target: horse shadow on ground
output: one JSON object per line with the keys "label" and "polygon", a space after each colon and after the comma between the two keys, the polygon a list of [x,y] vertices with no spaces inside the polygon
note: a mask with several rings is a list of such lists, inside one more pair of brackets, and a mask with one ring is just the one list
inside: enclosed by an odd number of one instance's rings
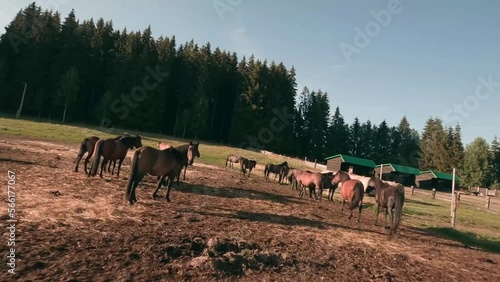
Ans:
{"label": "horse shadow on ground", "polygon": [[173,190],[183,193],[188,193],[193,194],[227,198],[245,198],[251,200],[260,200],[269,201],[282,204],[304,204],[303,202],[295,200],[293,197],[276,194],[271,193],[232,187],[224,187],[218,188],[201,185],[194,185],[183,182],[178,187],[175,183],[172,187]]}
{"label": "horse shadow on ground", "polygon": [[417,200],[410,199],[406,198],[405,201],[407,203],[413,203],[421,205],[437,207],[441,206],[439,205],[438,205],[430,203]]}
{"label": "horse shadow on ground", "polygon": [[[433,236],[451,240],[463,244],[467,248],[478,248],[486,252],[500,254],[500,242],[479,237],[479,236],[471,232],[463,232],[452,228],[446,227],[436,227],[422,228],[412,227],[408,228],[416,232],[420,232],[420,233]],[[450,245],[453,246],[457,245]]]}
{"label": "horse shadow on ground", "polygon": [[0,162],[10,162],[22,164],[31,165],[36,165],[37,163],[35,162],[19,160],[7,158],[0,158]]}

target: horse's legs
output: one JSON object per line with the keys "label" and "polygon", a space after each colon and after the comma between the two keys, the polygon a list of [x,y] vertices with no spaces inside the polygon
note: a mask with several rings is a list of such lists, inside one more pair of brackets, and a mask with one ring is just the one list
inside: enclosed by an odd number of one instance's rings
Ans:
{"label": "horse's legs", "polygon": [[[120,159],[119,162],[117,172],[117,177],[119,177],[120,169],[123,161],[125,157],[124,157]],[[114,171],[114,168],[113,169]]]}
{"label": "horse's legs", "polygon": [[136,203],[137,202],[136,193],[136,189],[141,180],[143,179],[144,175],[141,175],[139,174],[133,184],[132,188],[131,195],[129,195],[129,200],[130,204]]}
{"label": "horse's legs", "polygon": [[342,201],[341,214],[343,214],[344,206],[346,201],[344,198]]}
{"label": "horse's legs", "polygon": [[79,153],[75,161],[76,163],[75,169],[74,172],[78,172],[78,167],[82,157],[83,157],[83,153],[81,156]]}
{"label": "horse's legs", "polygon": [[186,175],[187,167],[189,166],[186,165],[184,170],[183,179],[184,180],[186,180]]}
{"label": "horse's legs", "polygon": [[104,158],[101,164],[100,177],[102,178],[103,169],[105,169],[106,165],[108,160]]}
{"label": "horse's legs", "polygon": [[162,175],[158,181],[157,187],[152,196],[154,200],[155,199],[157,198],[157,193],[160,188],[162,185],[164,178],[165,180],[165,175],[163,175],[163,177]]}
{"label": "horse's legs", "polygon": [[361,215],[362,209],[363,204],[361,200],[359,203],[359,209],[358,207],[359,212],[357,222],[360,222]]}
{"label": "horse's legs", "polygon": [[107,172],[110,173],[111,173],[111,167],[112,161],[110,161],[107,168]]}
{"label": "horse's legs", "polygon": [[174,179],[172,179],[176,176],[169,176],[169,180],[167,188],[166,198],[167,202],[170,202],[170,198],[169,195],[173,182]]}
{"label": "horse's legs", "polygon": [[377,202],[376,207],[376,220],[374,225],[377,225],[378,221],[378,219],[380,206]]}
{"label": "horse's legs", "polygon": [[388,227],[387,220],[388,211],[388,208],[386,208],[385,211],[385,222],[384,226],[387,230]]}
{"label": "horse's legs", "polygon": [[90,154],[88,154],[84,162],[84,170],[86,174],[88,173],[87,166],[90,160],[90,158],[93,156]]}
{"label": "horse's legs", "polygon": [[114,175],[114,171],[116,166],[116,160],[114,160],[113,163],[112,175]]}
{"label": "horse's legs", "polygon": [[392,236],[393,232],[394,222],[393,217],[394,219],[394,214],[393,210],[391,206],[388,206],[389,213],[390,217],[390,233]]}

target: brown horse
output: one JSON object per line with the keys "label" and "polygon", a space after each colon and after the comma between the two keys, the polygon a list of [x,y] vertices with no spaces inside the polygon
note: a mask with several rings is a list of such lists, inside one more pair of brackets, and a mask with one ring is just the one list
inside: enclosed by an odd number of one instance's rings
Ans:
{"label": "brown horse", "polygon": [[331,173],[321,173],[322,177],[323,187],[324,189],[328,189],[329,193],[328,196],[328,200],[334,201],[333,200],[333,196],[337,186],[332,183],[333,177],[334,179],[334,174],[330,172]]}
{"label": "brown horse", "polygon": [[240,161],[242,158],[242,157],[234,155],[229,155],[226,159],[225,167],[227,168],[229,163],[229,167],[233,167],[233,164],[236,163],[240,163]]}
{"label": "brown horse", "polygon": [[[94,152],[94,147],[97,142],[99,138],[100,137],[92,136],[84,139],[83,139],[81,143],[79,152],[75,161],[76,163],[75,170],[73,171],[78,172],[78,170],[79,164],[84,154],[87,153],[87,157],[85,159],[84,164],[84,168],[85,174],[88,174],[87,167],[87,165]],[[122,137],[124,136],[118,136],[113,139],[119,140],[118,139]],[[111,163],[111,161],[108,168],[108,172],[112,171],[110,169]],[[113,163],[113,171],[116,164],[116,160]]]}
{"label": "brown horse", "polygon": [[88,176],[96,176],[101,156],[103,156],[103,160],[101,165],[100,176],[102,178],[102,173],[108,161],[119,160],[117,175],[118,177],[120,171],[122,162],[126,156],[128,149],[138,148],[142,147],[141,137],[138,135],[134,136],[123,136],[117,140],[112,138],[106,139],[102,139],[98,140],[96,144],[94,149],[95,153],[93,164],[91,170],[89,170]]}
{"label": "brown horse", "polygon": [[402,215],[402,207],[403,207],[405,198],[404,193],[404,186],[400,184],[393,186],[383,182],[379,179],[375,177],[372,177],[369,182],[367,186],[375,188],[375,199],[377,207],[375,226],[378,222],[379,209],[381,205],[385,210],[385,228],[389,228],[387,224],[387,214],[389,213],[391,222],[390,227],[390,235],[396,234],[396,230],[400,223]]}
{"label": "brown horse", "polygon": [[161,142],[161,141],[157,143],[156,147],[160,149],[158,150],[162,150],[167,149],[172,147],[172,146],[164,142]]}
{"label": "brown horse", "polygon": [[[196,157],[200,158],[199,146],[199,142],[197,143],[189,142],[191,143],[175,147],[176,150],[186,155],[186,160],[183,166],[184,167],[184,171],[183,180],[187,179],[186,178],[186,173],[188,165],[192,165],[193,164]],[[181,172],[179,172],[179,174],[177,178],[177,185],[179,185],[179,180]]]}
{"label": "brown horse", "polygon": [[288,164],[286,161],[281,164],[277,165],[271,163],[265,165],[264,174],[265,179],[268,180],[269,176],[270,172],[279,176],[279,181],[281,184],[281,176],[280,172],[282,167],[285,166],[289,167],[288,166]]}
{"label": "brown horse", "polygon": [[355,208],[359,208],[359,213],[358,217],[357,222],[359,222],[361,217],[362,208],[364,193],[364,187],[362,183],[358,180],[350,179],[350,176],[345,172],[339,170],[335,175],[331,183],[335,186],[342,182],[341,188],[342,204],[341,214],[343,214],[344,206],[347,201],[350,205],[350,214],[349,219],[351,219],[353,215],[353,211]]}
{"label": "brown horse", "polygon": [[248,175],[249,178],[251,173],[251,172],[256,165],[256,161],[255,160],[251,160],[241,157],[239,161],[240,163],[240,172],[245,176],[247,168],[249,170]]}
{"label": "brown horse", "polygon": [[[320,173],[316,173],[309,171],[305,171],[296,169],[292,169],[292,173],[299,188],[299,197],[303,197],[305,193],[306,189],[309,189],[309,195],[311,199],[314,192],[316,200],[321,200],[322,197],[323,185],[322,177]],[[318,189],[318,193],[316,193],[316,189]]]}
{"label": "brown horse", "polygon": [[136,150],[132,159],[131,167],[128,181],[126,187],[126,192],[125,199],[129,201],[130,204],[137,202],[135,190],[140,182],[147,173],[159,177],[157,187],[153,195],[153,199],[157,199],[157,193],[165,179],[167,183],[167,189],[166,198],[169,203],[170,201],[169,194],[175,178],[179,176],[184,164],[188,161],[185,153],[179,151],[173,147],[163,150],[158,150],[148,146],[146,146]]}
{"label": "brown horse", "polygon": [[283,166],[282,168],[281,166],[280,173],[280,181],[281,179],[280,183],[286,183],[286,180],[289,178],[287,177],[291,168],[287,166]]}

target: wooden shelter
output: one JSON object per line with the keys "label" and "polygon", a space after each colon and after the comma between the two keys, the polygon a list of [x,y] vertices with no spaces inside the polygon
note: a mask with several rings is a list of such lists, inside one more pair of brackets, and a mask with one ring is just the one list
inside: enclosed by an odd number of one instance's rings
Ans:
{"label": "wooden shelter", "polygon": [[[416,181],[417,187],[422,188],[434,188],[440,190],[447,191],[451,191],[453,178],[452,174],[444,173],[432,170],[428,170],[426,171],[422,171],[421,174],[416,177]],[[455,179],[457,187],[461,180],[457,175]]]}
{"label": "wooden shelter", "polygon": [[388,164],[382,164],[378,165],[375,171],[378,177],[380,177],[380,173],[382,173],[382,179],[388,181],[393,181],[404,185],[405,186],[416,186],[416,177],[422,173],[416,168],[395,164],[390,163]]}
{"label": "wooden shelter", "polygon": [[335,172],[339,170],[345,171],[349,173],[364,176],[373,176],[374,171],[375,167],[375,163],[371,160],[351,156],[339,154],[332,156],[326,158],[327,162],[327,170],[333,171]]}

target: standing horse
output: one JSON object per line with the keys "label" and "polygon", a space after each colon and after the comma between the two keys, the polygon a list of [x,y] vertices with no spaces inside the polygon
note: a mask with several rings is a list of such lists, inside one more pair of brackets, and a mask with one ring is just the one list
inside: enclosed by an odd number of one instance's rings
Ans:
{"label": "standing horse", "polygon": [[[192,165],[194,162],[195,157],[201,158],[200,157],[200,155],[198,147],[199,147],[199,142],[195,144],[193,142],[189,142],[191,143],[175,147],[176,150],[186,155],[186,158],[184,164],[183,163],[184,171],[183,180],[185,180],[186,173],[188,165]],[[180,170],[178,177],[177,178],[177,185],[179,185],[179,180],[181,172]]]}
{"label": "standing horse", "polygon": [[153,199],[157,199],[157,193],[165,179],[167,183],[167,189],[166,198],[169,203],[170,201],[169,194],[175,178],[179,176],[184,164],[188,161],[185,153],[179,151],[173,147],[163,150],[158,150],[149,146],[145,146],[135,151],[132,161],[129,177],[126,187],[125,201],[127,199],[131,205],[137,202],[135,190],[140,182],[147,173],[159,177],[157,187],[153,195]]}
{"label": "standing horse", "polygon": [[[322,197],[323,185],[322,177],[320,173],[315,173],[310,171],[306,171],[295,169],[291,170],[299,190],[299,197],[303,197],[307,189],[309,189],[309,195],[311,199],[314,192],[316,200],[321,200]],[[318,189],[318,193],[316,193],[316,189]]]}
{"label": "standing horse", "polygon": [[377,207],[375,226],[378,222],[379,209],[381,205],[385,210],[385,228],[389,228],[387,224],[387,214],[389,213],[391,222],[390,227],[390,235],[396,234],[396,230],[400,223],[402,215],[402,207],[403,207],[405,198],[404,193],[404,186],[400,184],[393,186],[383,182],[379,179],[375,177],[372,177],[368,184],[371,187],[375,188],[375,199]]}
{"label": "standing horse", "polygon": [[332,183],[333,177],[334,179],[334,174],[332,173],[321,173],[322,178],[323,186],[324,189],[328,189],[329,192],[328,197],[327,199],[333,201],[333,196],[337,186]]}
{"label": "standing horse", "polygon": [[128,149],[138,148],[142,147],[141,137],[138,135],[134,136],[123,136],[117,140],[112,138],[106,139],[102,139],[98,140],[95,146],[95,155],[92,167],[89,171],[88,176],[96,176],[99,164],[101,155],[103,156],[103,160],[101,165],[100,176],[102,179],[102,173],[108,161],[112,161],[119,160],[117,175],[118,177],[120,171],[122,162],[126,156]]}
{"label": "standing horse", "polygon": [[291,168],[287,166],[283,166],[282,168],[281,166],[280,173],[280,181],[281,179],[280,183],[286,183],[286,181],[288,177],[287,177]]}
{"label": "standing horse", "polygon": [[346,202],[350,203],[350,214],[349,219],[351,219],[353,215],[353,211],[355,208],[359,208],[359,213],[358,217],[357,222],[359,222],[361,217],[362,208],[364,193],[364,187],[362,183],[358,180],[350,179],[350,176],[345,172],[339,170],[335,175],[331,183],[335,186],[342,182],[341,188],[342,204],[341,214],[343,214],[344,206]]}
{"label": "standing horse", "polygon": [[[84,164],[84,168],[85,174],[88,174],[87,165],[94,152],[94,147],[97,142],[99,138],[100,137],[92,136],[84,139],[83,139],[81,143],[79,152],[75,161],[76,163],[75,170],[73,171],[78,172],[78,170],[79,164],[84,154],[87,153],[87,157],[85,159]],[[123,136],[119,136],[114,138],[117,140]],[[116,163],[116,161],[114,161],[114,166]],[[108,168],[108,173],[110,170],[110,168]],[[111,162],[110,165],[111,167]]]}
{"label": "standing horse", "polygon": [[279,175],[279,182],[281,182],[281,177],[280,173],[281,169],[283,166],[287,166],[288,168],[288,164],[286,161],[281,164],[277,165],[271,164],[267,164],[265,165],[264,174],[265,179],[268,180],[270,172],[271,173],[278,175]]}
{"label": "standing horse", "polygon": [[248,175],[249,178],[253,168],[255,168],[256,164],[256,161],[255,160],[251,160],[241,157],[239,161],[240,163],[240,172],[245,176],[247,168],[249,170]]}
{"label": "standing horse", "polygon": [[242,157],[234,155],[229,155],[226,159],[225,167],[227,168],[229,163],[229,167],[231,167],[232,168],[234,163],[240,163],[240,161],[242,158]]}

